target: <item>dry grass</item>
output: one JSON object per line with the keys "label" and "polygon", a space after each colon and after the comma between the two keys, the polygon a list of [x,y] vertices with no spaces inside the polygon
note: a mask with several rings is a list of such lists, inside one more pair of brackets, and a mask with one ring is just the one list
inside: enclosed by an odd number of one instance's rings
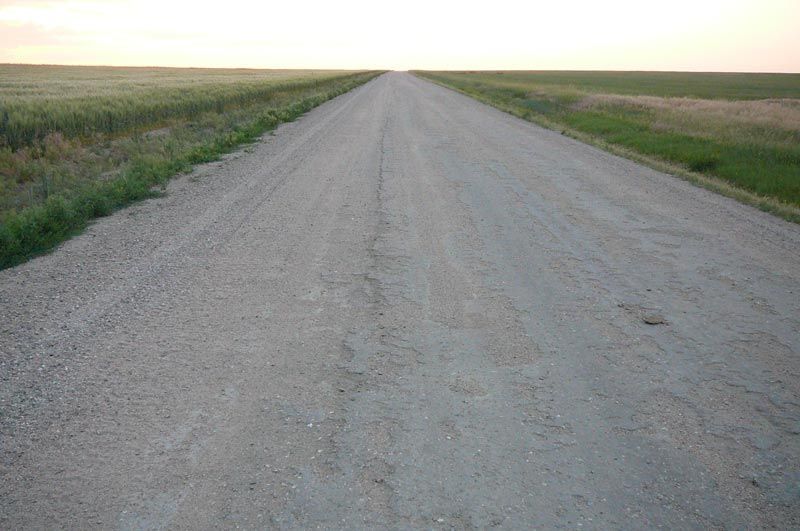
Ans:
{"label": "dry grass", "polygon": [[800,100],[790,99],[774,99],[737,101],[684,98],[669,98],[641,95],[587,94],[571,106],[575,110],[585,110],[593,108],[617,106],[648,111],[658,112],[662,121],[665,113],[679,123],[692,124],[694,130],[706,129],[713,132],[734,131],[738,127],[772,129],[800,135]]}

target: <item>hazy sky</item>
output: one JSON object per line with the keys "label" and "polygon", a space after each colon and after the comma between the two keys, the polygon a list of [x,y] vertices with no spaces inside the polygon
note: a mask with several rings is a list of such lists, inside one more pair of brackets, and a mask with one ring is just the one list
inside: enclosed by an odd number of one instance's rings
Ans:
{"label": "hazy sky", "polygon": [[302,68],[459,69],[611,69],[800,72],[800,0],[633,0],[471,1],[401,0],[392,2],[349,0],[216,1],[126,0],[0,0],[0,62],[135,65]]}

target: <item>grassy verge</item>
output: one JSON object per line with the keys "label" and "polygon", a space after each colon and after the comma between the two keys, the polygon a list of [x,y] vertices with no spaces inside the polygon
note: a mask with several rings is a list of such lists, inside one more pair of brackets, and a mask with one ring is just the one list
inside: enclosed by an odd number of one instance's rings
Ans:
{"label": "grassy verge", "polygon": [[[174,175],[189,170],[192,165],[213,160],[243,143],[249,142],[281,123],[293,120],[318,105],[374,78],[377,72],[327,73],[323,76],[302,75],[293,79],[290,72],[278,82],[266,80],[258,97],[238,100],[236,95],[218,107],[208,108],[201,106],[186,113],[184,103],[176,104],[172,115],[154,113],[149,122],[141,117],[124,128],[116,123],[104,131],[94,130],[102,121],[95,121],[96,113],[90,112],[84,115],[85,125],[62,132],[54,119],[54,128],[45,134],[39,131],[14,146],[6,139],[0,149],[0,269],[13,266],[35,255],[48,251],[60,242],[83,229],[93,218],[106,215],[134,201],[155,195],[154,189]],[[216,93],[239,94],[250,89],[236,86],[238,80],[217,82]],[[67,98],[60,103],[67,108],[74,102],[73,120],[86,108],[83,100],[72,102]],[[124,90],[120,96],[126,104],[131,105],[130,95]],[[0,115],[12,108],[5,99]],[[143,127],[147,122],[153,130]]]}
{"label": "grassy verge", "polygon": [[573,72],[415,72],[420,76],[461,92],[510,113],[677,176],[795,222],[800,222],[800,75]]}

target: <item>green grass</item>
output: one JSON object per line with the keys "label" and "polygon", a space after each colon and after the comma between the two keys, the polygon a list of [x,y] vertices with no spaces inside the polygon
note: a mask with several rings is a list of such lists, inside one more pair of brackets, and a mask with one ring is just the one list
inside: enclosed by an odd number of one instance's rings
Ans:
{"label": "green grass", "polygon": [[457,90],[516,115],[689,179],[694,182],[795,221],[800,221],[800,74],[722,74],[619,72],[416,72],[416,74]]}
{"label": "green grass", "polygon": [[85,227],[92,219],[154,194],[172,175],[189,170],[193,164],[210,161],[240,145],[251,141],[281,123],[295,119],[312,108],[377,76],[377,72],[220,70],[83,67],[44,67],[0,65],[0,117],[4,117],[0,148],[0,268],[9,267],[48,250]]}
{"label": "green grass", "polygon": [[645,95],[669,97],[686,97],[708,99],[746,100],[772,98],[800,98],[799,74],[708,73],[660,72],[554,71],[488,71],[484,72],[436,72],[440,75],[457,75],[460,79],[500,85],[516,85],[525,90],[534,85],[538,87],[555,87],[560,90],[569,87],[577,91],[633,95]]}

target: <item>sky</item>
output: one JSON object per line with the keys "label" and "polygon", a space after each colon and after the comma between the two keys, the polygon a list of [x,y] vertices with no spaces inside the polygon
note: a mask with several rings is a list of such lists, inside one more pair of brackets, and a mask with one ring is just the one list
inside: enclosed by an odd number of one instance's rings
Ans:
{"label": "sky", "polygon": [[800,0],[635,0],[469,1],[403,0],[392,2],[352,0],[261,0],[189,1],[145,0],[0,0],[0,63],[276,68],[411,69],[648,70],[691,71],[800,72]]}

